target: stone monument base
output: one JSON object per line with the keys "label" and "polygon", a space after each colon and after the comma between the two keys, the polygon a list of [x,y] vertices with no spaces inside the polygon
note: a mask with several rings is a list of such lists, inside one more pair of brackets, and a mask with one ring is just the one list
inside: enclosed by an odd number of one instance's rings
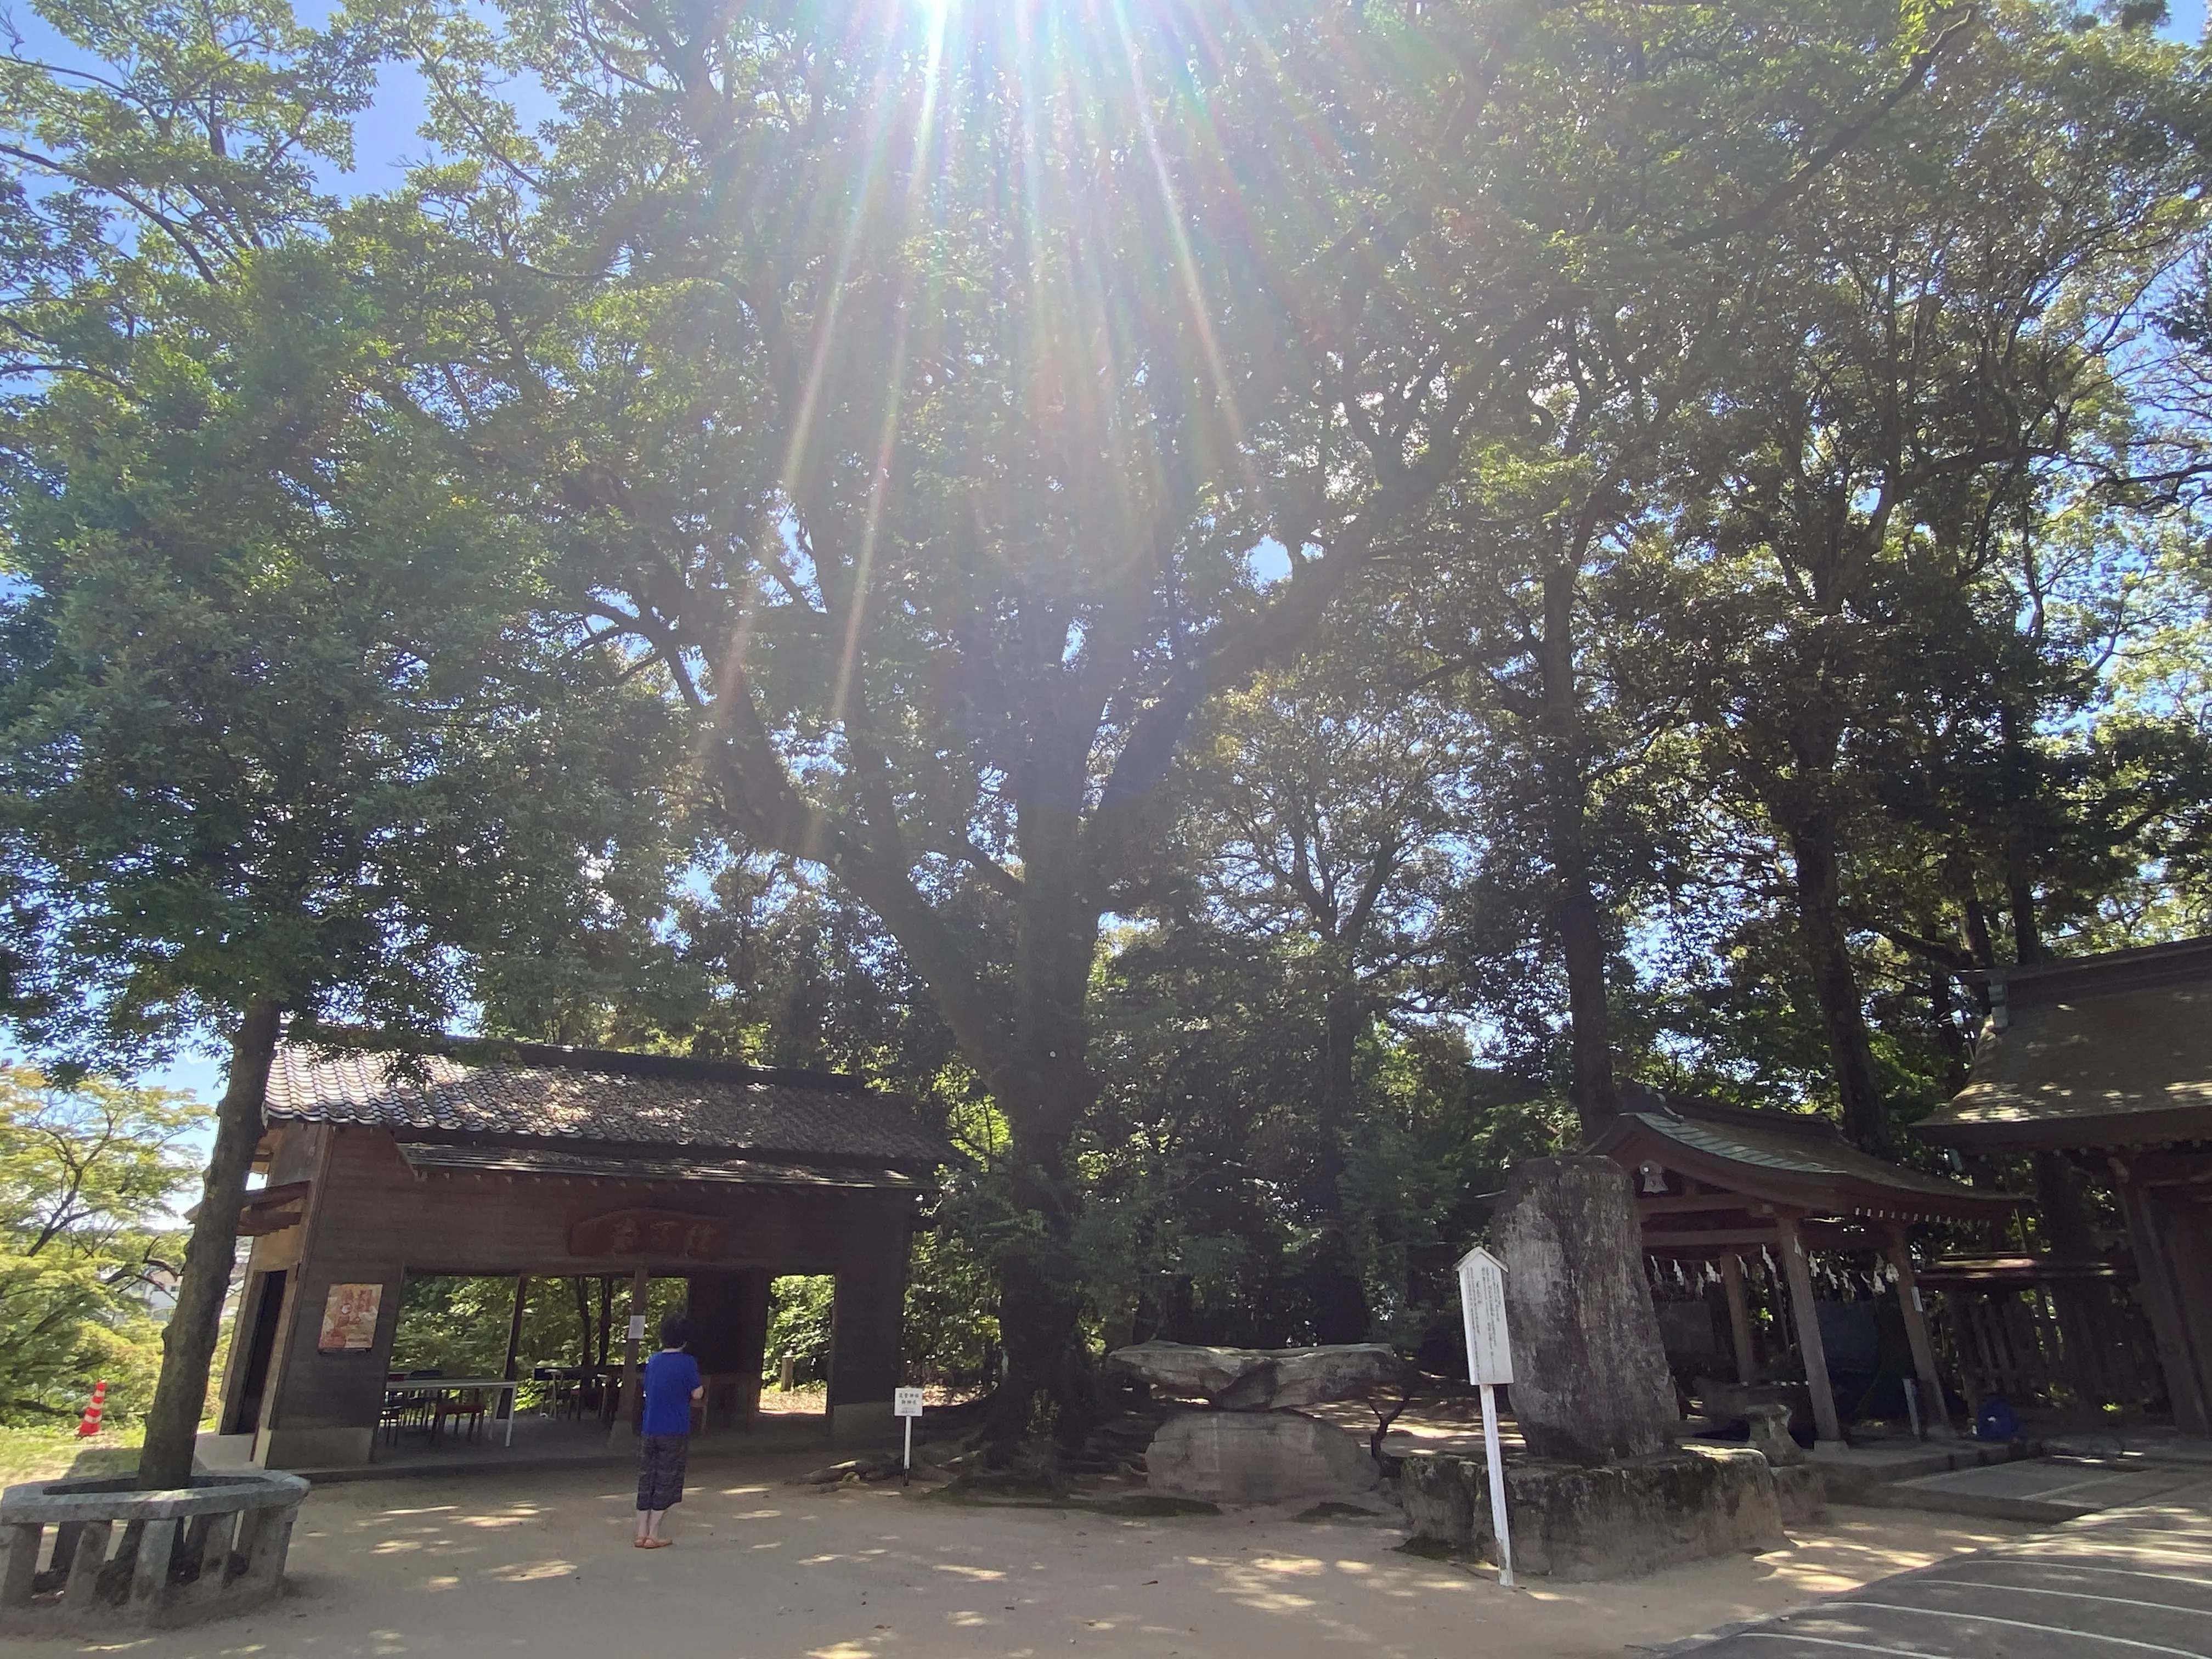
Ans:
{"label": "stone monument base", "polygon": [[1824,1473],[1812,1464],[1802,1463],[1772,1468],[1781,1519],[1785,1528],[1807,1525],[1819,1519],[1826,1510],[1827,1501]]}
{"label": "stone monument base", "polygon": [[1177,1413],[1161,1426],[1146,1452],[1149,1490],[1163,1496],[1225,1504],[1261,1504],[1295,1501],[1356,1501],[1374,1493],[1381,1483],[1380,1472],[1364,1443],[1337,1425],[1295,1411],[1197,1411]]}
{"label": "stone monument base", "polygon": [[[1592,1467],[1545,1462],[1508,1464],[1505,1480],[1516,1572],[1577,1580],[1622,1577],[1684,1562],[1781,1547],[1786,1544],[1775,1475],[1762,1455],[1748,1449],[1698,1447]],[[1496,1556],[1483,1459],[1452,1454],[1413,1454],[1404,1459],[1399,1492],[1414,1537]]]}

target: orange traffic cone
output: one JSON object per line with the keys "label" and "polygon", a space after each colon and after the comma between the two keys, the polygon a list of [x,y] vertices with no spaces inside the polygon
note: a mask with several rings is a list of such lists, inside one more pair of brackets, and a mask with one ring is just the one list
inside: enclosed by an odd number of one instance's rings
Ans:
{"label": "orange traffic cone", "polygon": [[89,1437],[98,1433],[100,1429],[104,1400],[108,1384],[104,1379],[96,1383],[89,1402],[83,1413],[76,1431],[79,1437]]}

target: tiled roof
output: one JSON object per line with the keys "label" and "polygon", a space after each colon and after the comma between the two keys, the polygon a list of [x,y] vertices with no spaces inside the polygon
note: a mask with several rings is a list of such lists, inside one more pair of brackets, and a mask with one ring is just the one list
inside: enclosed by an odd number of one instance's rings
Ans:
{"label": "tiled roof", "polygon": [[2014,1000],[2003,1030],[1990,1029],[1978,1048],[1966,1088],[1915,1127],[1916,1133],[1964,1146],[2090,1146],[2212,1138],[2212,962],[2193,979],[2148,984],[2118,981],[2120,969],[2140,973],[2133,961],[2115,964],[2111,990],[2101,988],[2087,969],[2091,958],[2057,997]]}
{"label": "tiled roof", "polygon": [[1822,1180],[1851,1180],[1897,1191],[1952,1197],[1972,1193],[1959,1182],[1922,1174],[1868,1155],[1838,1140],[1818,1139],[1771,1129],[1717,1125],[1662,1114],[1629,1114],[1650,1128],[1685,1146],[1746,1167]]}
{"label": "tiled roof", "polygon": [[635,1156],[599,1154],[551,1146],[428,1143],[400,1140],[398,1149],[412,1169],[653,1182],[707,1182],[750,1186],[800,1186],[811,1188],[915,1188],[917,1177],[892,1169],[799,1164],[747,1158],[721,1158],[676,1152]]}
{"label": "tiled roof", "polygon": [[1849,1145],[1826,1120],[1785,1113],[1747,1111],[1686,1101],[1674,1106],[1659,1100],[1652,1109],[1623,1111],[1589,1149],[1635,1169],[1646,1160],[1691,1177],[1722,1195],[1790,1206],[1811,1217],[2002,1219],[2021,1201],[2017,1197],[1915,1171],[1869,1155]]}
{"label": "tiled roof", "polygon": [[266,1115],[272,1122],[308,1121],[381,1127],[402,1133],[401,1138],[697,1149],[795,1164],[875,1164],[925,1171],[952,1159],[949,1147],[922,1128],[904,1101],[826,1074],[758,1069],[728,1063],[528,1044],[451,1045],[455,1052],[406,1052],[364,1045],[332,1048],[288,1041],[280,1044],[269,1084]]}

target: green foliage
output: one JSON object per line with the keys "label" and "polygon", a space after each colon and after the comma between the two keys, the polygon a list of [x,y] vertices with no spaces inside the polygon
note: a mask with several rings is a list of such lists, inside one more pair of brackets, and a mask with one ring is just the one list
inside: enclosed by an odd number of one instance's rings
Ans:
{"label": "green foliage", "polygon": [[816,1383],[825,1382],[830,1346],[835,1281],[831,1275],[780,1277],[772,1281],[767,1341],[763,1359],[764,1376],[772,1381],[779,1376],[782,1358],[788,1354],[793,1360],[794,1382]]}
{"label": "green foliage", "polygon": [[908,1378],[972,1388],[986,1380],[989,1358],[1000,1340],[996,1311],[997,1285],[986,1261],[967,1239],[946,1227],[915,1237],[906,1298],[904,1362]]}
{"label": "green foliage", "polygon": [[146,1408],[160,1361],[155,1304],[173,1270],[179,1243],[167,1206],[185,1191],[196,1168],[185,1140],[206,1121],[204,1110],[173,1091],[129,1089],[96,1078],[61,1088],[34,1070],[16,1066],[0,1073],[0,1422],[75,1419],[98,1380],[109,1382],[106,1416],[125,1421]]}
{"label": "green foliage", "polygon": [[515,1286],[514,1279],[410,1274],[404,1285],[392,1359],[392,1370],[436,1370],[449,1376],[499,1376],[505,1362]]}
{"label": "green foliage", "polygon": [[642,823],[631,791],[666,727],[655,703],[624,689],[616,661],[550,641],[527,623],[533,560],[512,521],[458,489],[436,429],[409,410],[387,335],[406,320],[382,311],[338,248],[295,240],[252,255],[226,284],[179,290],[131,337],[118,379],[68,380],[4,417],[11,589],[0,622],[0,701],[18,956],[13,988],[20,1023],[47,1043],[127,1044],[167,1021],[207,1019],[252,993],[400,1030],[439,1026],[467,993],[470,966],[456,948],[522,951],[623,897],[617,831]]}
{"label": "green foliage", "polygon": [[[410,1273],[404,1285],[392,1361],[393,1370],[436,1370],[449,1376],[498,1376],[503,1373],[517,1283],[511,1278]],[[534,1366],[574,1366],[597,1360],[601,1287],[598,1279],[532,1278],[528,1280],[517,1351],[517,1375],[526,1382],[520,1396],[528,1404],[539,1395],[527,1382]],[[688,1287],[682,1279],[650,1279],[644,1310],[647,1318],[647,1352],[656,1345],[659,1320],[684,1306]],[[608,1322],[610,1364],[620,1364],[624,1352],[632,1288],[627,1276],[617,1276],[611,1285]]]}

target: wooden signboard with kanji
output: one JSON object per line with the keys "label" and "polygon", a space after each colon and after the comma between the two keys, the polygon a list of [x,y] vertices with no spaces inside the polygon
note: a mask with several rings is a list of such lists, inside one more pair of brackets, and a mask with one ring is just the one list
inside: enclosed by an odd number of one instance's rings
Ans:
{"label": "wooden signboard with kanji", "polygon": [[714,1261],[722,1255],[729,1227],[727,1222],[695,1215],[655,1210],[633,1209],[589,1218],[574,1224],[569,1232],[569,1254],[579,1257],[647,1256],[669,1260]]}

